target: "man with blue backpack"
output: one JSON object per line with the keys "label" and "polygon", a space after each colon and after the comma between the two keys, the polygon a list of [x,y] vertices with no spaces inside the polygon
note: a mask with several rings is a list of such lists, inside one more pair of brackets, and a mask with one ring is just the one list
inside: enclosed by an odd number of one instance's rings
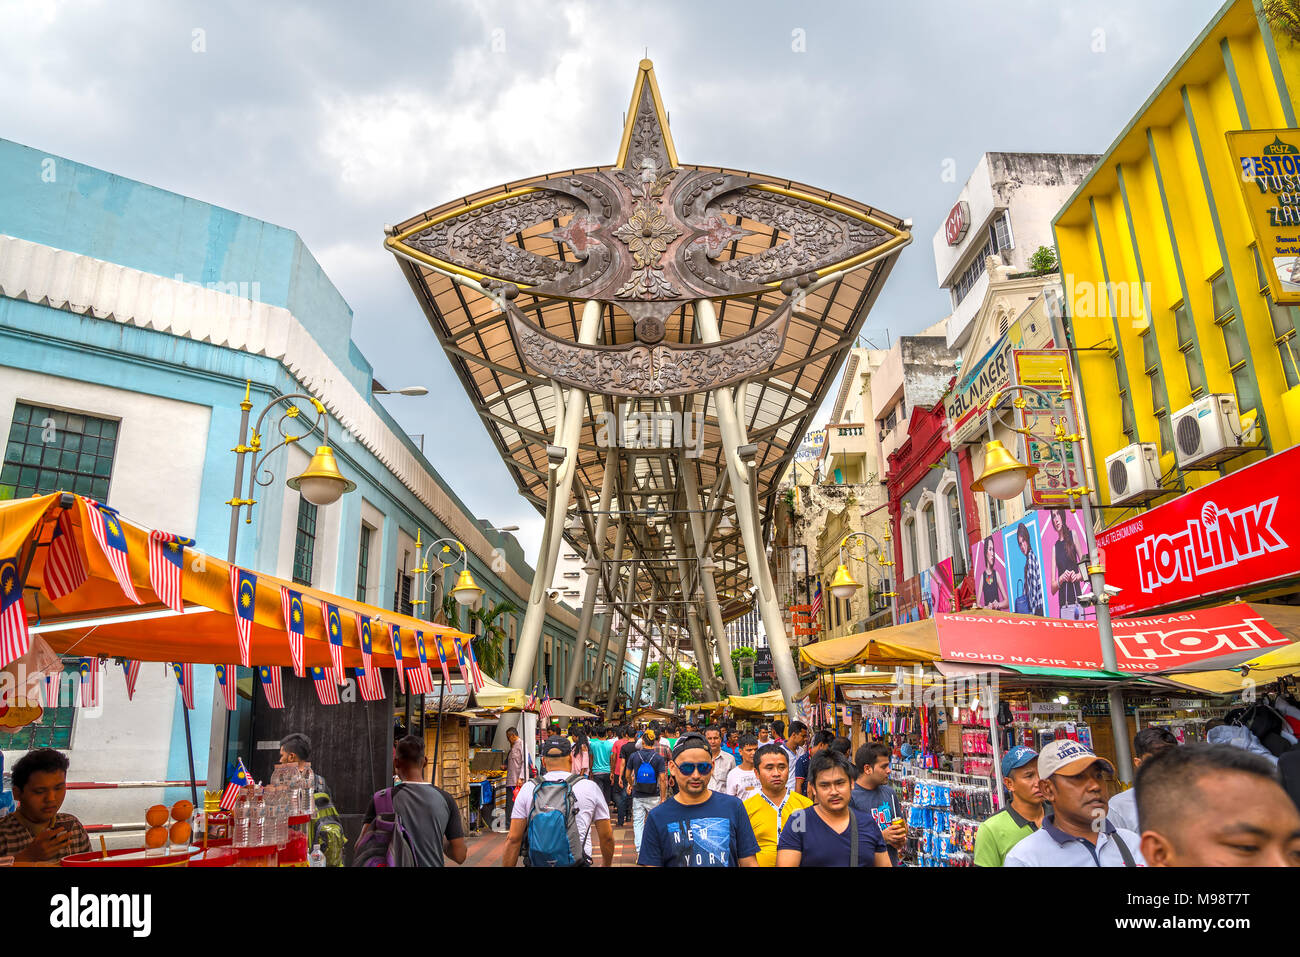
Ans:
{"label": "man with blue backpack", "polygon": [[656,746],[655,731],[647,730],[638,742],[638,749],[628,757],[624,770],[625,786],[632,799],[632,812],[635,847],[639,853],[646,820],[649,812],[666,800],[668,779],[666,761]]}
{"label": "man with blue backpack", "polygon": [[608,804],[599,786],[585,776],[571,773],[570,755],[572,746],[566,737],[555,735],[543,741],[540,752],[544,774],[522,785],[514,802],[510,827],[501,861],[503,867],[516,867],[522,852],[525,865],[532,867],[573,867],[592,866],[593,860],[591,832],[594,826],[599,841],[603,867],[611,866],[614,844]]}

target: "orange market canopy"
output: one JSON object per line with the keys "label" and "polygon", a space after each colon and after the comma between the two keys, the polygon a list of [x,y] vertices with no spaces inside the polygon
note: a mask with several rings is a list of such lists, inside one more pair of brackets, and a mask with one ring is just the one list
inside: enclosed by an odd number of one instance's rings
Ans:
{"label": "orange market canopy", "polygon": [[[127,545],[129,573],[141,604],[134,604],[125,594],[91,528],[90,504],[78,495],[57,493],[0,503],[0,561],[16,557],[29,631],[45,640],[56,653],[86,657],[106,656],[149,661],[231,664],[240,662],[230,564],[187,548],[180,582],[185,612],[175,612],[160,600],[150,585],[148,530],[121,519],[119,524]],[[424,634],[427,661],[437,670],[437,639],[451,669],[458,664],[454,639],[470,640],[470,636],[448,628],[257,572],[250,651],[252,665],[292,665],[280,589],[283,585],[301,594],[304,613],[303,663],[307,667],[332,664],[322,601],[340,609],[344,666],[362,666],[357,614],[371,618],[373,665],[394,668],[391,627],[400,628],[404,642],[403,661],[408,669],[418,663],[414,641],[417,631]],[[88,578],[78,587],[56,601],[49,596],[46,582],[51,544],[64,514]]]}

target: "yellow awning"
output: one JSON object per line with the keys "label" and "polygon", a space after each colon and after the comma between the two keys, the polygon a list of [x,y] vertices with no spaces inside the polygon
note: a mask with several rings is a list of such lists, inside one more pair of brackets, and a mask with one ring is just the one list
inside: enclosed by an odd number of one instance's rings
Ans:
{"label": "yellow awning", "polygon": [[936,625],[933,619],[922,620],[800,646],[800,656],[805,663],[821,669],[834,669],[861,664],[890,667],[901,664],[920,663],[938,660],[940,656]]}
{"label": "yellow awning", "polygon": [[502,685],[485,675],[483,676],[484,686],[473,695],[478,706],[487,708],[522,709],[527,700],[527,694],[521,689],[511,688]]}

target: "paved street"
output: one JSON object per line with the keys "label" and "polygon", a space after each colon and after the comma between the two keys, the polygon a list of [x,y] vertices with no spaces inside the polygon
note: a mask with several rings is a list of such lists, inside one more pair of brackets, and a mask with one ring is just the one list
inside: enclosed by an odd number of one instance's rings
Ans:
{"label": "paved street", "polygon": [[[468,839],[468,856],[463,867],[498,867],[505,840],[505,833],[488,831],[470,835]],[[632,826],[629,824],[623,827],[614,826],[615,850],[614,866],[636,866],[636,856]]]}

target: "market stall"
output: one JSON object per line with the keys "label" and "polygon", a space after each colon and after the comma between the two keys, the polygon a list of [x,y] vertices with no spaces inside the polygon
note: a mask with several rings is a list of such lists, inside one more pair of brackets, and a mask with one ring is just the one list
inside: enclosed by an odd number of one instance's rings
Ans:
{"label": "market stall", "polygon": [[[193,746],[189,739],[188,710],[193,707],[194,665],[216,665],[218,699],[230,710],[237,708],[239,681],[247,681],[250,693],[260,686],[270,709],[282,708],[282,669],[291,666],[299,677],[312,677],[320,703],[348,708],[351,700],[383,701],[392,693],[388,688],[431,684],[431,666],[477,679],[471,635],[227,563],[196,550],[191,540],[165,531],[143,529],[96,502],[65,492],[0,503],[0,593],[5,597],[0,666],[12,674],[19,704],[45,700],[44,670],[27,666],[49,652],[80,662],[83,701],[95,698],[105,659],[119,659],[129,692],[140,662],[171,662],[182,693],[187,742],[193,775]],[[270,780],[262,789],[250,780],[228,795],[228,805],[244,796],[279,807],[291,803],[289,784]],[[196,796],[192,803],[201,812],[214,810]],[[299,815],[287,810],[268,817],[288,820]],[[183,843],[169,837],[167,847]]]}

